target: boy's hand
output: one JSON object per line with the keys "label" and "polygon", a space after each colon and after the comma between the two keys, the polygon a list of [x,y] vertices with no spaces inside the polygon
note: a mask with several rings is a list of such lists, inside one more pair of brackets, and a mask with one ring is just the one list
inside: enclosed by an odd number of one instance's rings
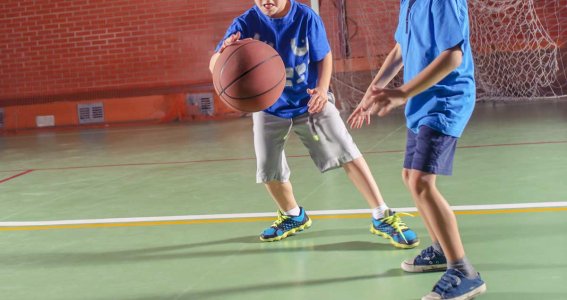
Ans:
{"label": "boy's hand", "polygon": [[348,118],[347,122],[351,128],[359,129],[360,128],[365,124],[370,125],[371,117],[371,113],[372,109],[368,110],[364,110],[362,106],[362,101],[351,114]]}
{"label": "boy's hand", "polygon": [[312,114],[318,113],[323,110],[324,107],[328,101],[328,96],[327,91],[322,88],[318,87],[317,87],[313,89],[307,89],[307,93],[311,96],[311,98],[307,105],[309,107],[308,112]]}
{"label": "boy's hand", "polygon": [[373,87],[368,97],[364,99],[359,106],[361,106],[362,110],[372,114],[377,112],[378,116],[382,117],[389,113],[393,109],[399,106],[404,105],[407,101],[407,95],[400,89],[384,89]]}
{"label": "boy's hand", "polygon": [[218,52],[221,53],[223,52],[225,48],[239,40],[241,36],[240,32],[236,32],[236,33],[228,37],[228,38],[224,40],[223,44],[219,50]]}

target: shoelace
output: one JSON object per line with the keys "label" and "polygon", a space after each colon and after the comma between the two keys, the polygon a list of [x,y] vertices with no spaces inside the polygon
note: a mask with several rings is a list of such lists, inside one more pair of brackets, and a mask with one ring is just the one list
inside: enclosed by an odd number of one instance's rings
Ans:
{"label": "shoelace", "polygon": [[461,280],[458,276],[446,273],[445,273],[434,287],[433,292],[434,292],[442,296],[444,294],[449,290],[459,285],[461,281]]}
{"label": "shoelace", "polygon": [[413,215],[408,213],[397,212],[392,215],[384,218],[383,221],[388,224],[390,225],[399,233],[406,243],[408,243],[408,242],[404,235],[403,230],[409,229],[407,225],[401,220],[401,217],[404,216],[414,217]]}
{"label": "shoelace", "polygon": [[277,214],[277,218],[272,225],[272,227],[278,228],[277,227],[286,220],[290,218],[290,217],[285,215],[280,211],[278,210]]}

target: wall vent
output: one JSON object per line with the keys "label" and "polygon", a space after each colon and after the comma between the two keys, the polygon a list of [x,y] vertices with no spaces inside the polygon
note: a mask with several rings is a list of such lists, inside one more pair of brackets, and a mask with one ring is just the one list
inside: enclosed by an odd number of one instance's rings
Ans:
{"label": "wall vent", "polygon": [[89,104],[78,104],[77,107],[79,123],[80,124],[104,123],[104,110],[103,103],[93,103]]}
{"label": "wall vent", "polygon": [[187,102],[186,100],[187,105],[189,105],[198,106],[201,114],[203,115],[207,115],[212,116],[214,113],[214,103],[213,94],[211,93],[200,93],[196,94],[189,94],[187,97]]}

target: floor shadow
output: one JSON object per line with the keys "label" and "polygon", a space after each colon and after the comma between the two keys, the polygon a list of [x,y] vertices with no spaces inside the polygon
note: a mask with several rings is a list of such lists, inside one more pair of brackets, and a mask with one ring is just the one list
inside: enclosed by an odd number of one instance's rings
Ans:
{"label": "floor shadow", "polygon": [[185,300],[194,299],[222,299],[229,296],[233,298],[241,297],[246,300],[246,296],[258,292],[288,289],[291,287],[302,287],[329,286],[333,284],[367,280],[375,280],[381,278],[388,278],[404,276],[404,272],[399,269],[392,269],[382,273],[353,276],[333,277],[321,279],[268,282],[264,282],[255,284],[224,288],[190,291],[183,294],[177,294],[161,295],[153,297],[149,296],[127,298],[123,300],[144,300],[167,299]]}
{"label": "floor shadow", "polygon": [[548,300],[563,300],[567,299],[567,293],[547,292],[532,292],[534,293],[526,292],[491,292],[489,286],[487,293],[482,295],[479,299],[486,300],[539,300],[543,299]]}
{"label": "floor shadow", "polygon": [[[134,263],[148,261],[185,259],[187,260],[214,257],[239,256],[278,253],[326,252],[371,251],[391,251],[396,249],[385,242],[380,243],[376,242],[354,241],[323,244],[318,244],[312,239],[296,239],[291,238],[275,243],[268,243],[259,241],[257,236],[245,236],[228,239],[206,242],[157,247],[106,252],[69,252],[59,251],[55,253],[38,253],[8,254],[0,255],[4,265],[16,265],[20,267],[35,266],[65,267],[71,265],[93,265]],[[206,249],[195,251],[198,247],[206,247],[220,245],[225,246],[223,250]],[[237,245],[250,244],[250,246],[230,247],[231,244]],[[226,244],[231,248],[226,249]]]}
{"label": "floor shadow", "polygon": [[[567,270],[567,264],[549,263],[550,264],[536,263],[526,263],[522,262],[517,264],[505,263],[475,263],[474,266],[481,274],[484,271],[504,271],[516,270],[520,271],[533,270],[541,270],[560,269]],[[564,298],[567,299],[567,294]],[[567,279],[567,272],[566,277]]]}

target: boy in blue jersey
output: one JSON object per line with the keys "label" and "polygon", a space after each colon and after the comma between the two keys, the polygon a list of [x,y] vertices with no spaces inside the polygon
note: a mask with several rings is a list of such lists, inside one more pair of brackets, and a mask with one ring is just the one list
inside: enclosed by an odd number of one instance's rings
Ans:
{"label": "boy in blue jersey", "polygon": [[290,174],[284,151],[286,139],[292,130],[296,133],[307,148],[312,159],[321,172],[343,167],[350,179],[365,198],[372,209],[372,220],[371,231],[388,239],[397,248],[413,248],[419,244],[419,240],[414,232],[399,218],[404,214],[392,212],[385,203],[365,161],[352,139],[333,102],[333,97],[329,90],[332,67],[332,57],[324,26],[320,17],[307,6],[292,0],[254,0],[256,5],[234,20],[211,58],[210,65],[211,70],[223,49],[241,38],[253,38],[267,43],[273,47],[282,58],[286,67],[287,79],[285,89],[276,103],[264,111],[253,114],[253,126],[255,150],[257,161],[257,183],[264,183],[268,191],[278,206],[278,218],[272,225],[260,234],[261,241],[276,241],[309,227],[312,221],[297,203],[289,180]]}
{"label": "boy in blue jersey", "polygon": [[[451,175],[453,159],[457,141],[461,135],[472,113],[475,102],[475,86],[473,61],[469,37],[468,10],[466,0],[402,0],[398,25],[395,35],[396,45],[387,57],[359,105],[348,119],[349,126],[357,128],[370,121],[370,115],[376,113],[382,117],[394,108],[406,104],[405,111],[408,129],[406,150],[402,176],[404,182],[410,191],[425,224],[433,243],[416,257],[402,262],[402,269],[409,272],[446,271],[431,292],[421,299],[471,299],[486,291],[486,285],[466,258],[454,213],[436,186],[436,175]],[[404,85],[394,89],[385,88],[402,67],[404,68]]]}

